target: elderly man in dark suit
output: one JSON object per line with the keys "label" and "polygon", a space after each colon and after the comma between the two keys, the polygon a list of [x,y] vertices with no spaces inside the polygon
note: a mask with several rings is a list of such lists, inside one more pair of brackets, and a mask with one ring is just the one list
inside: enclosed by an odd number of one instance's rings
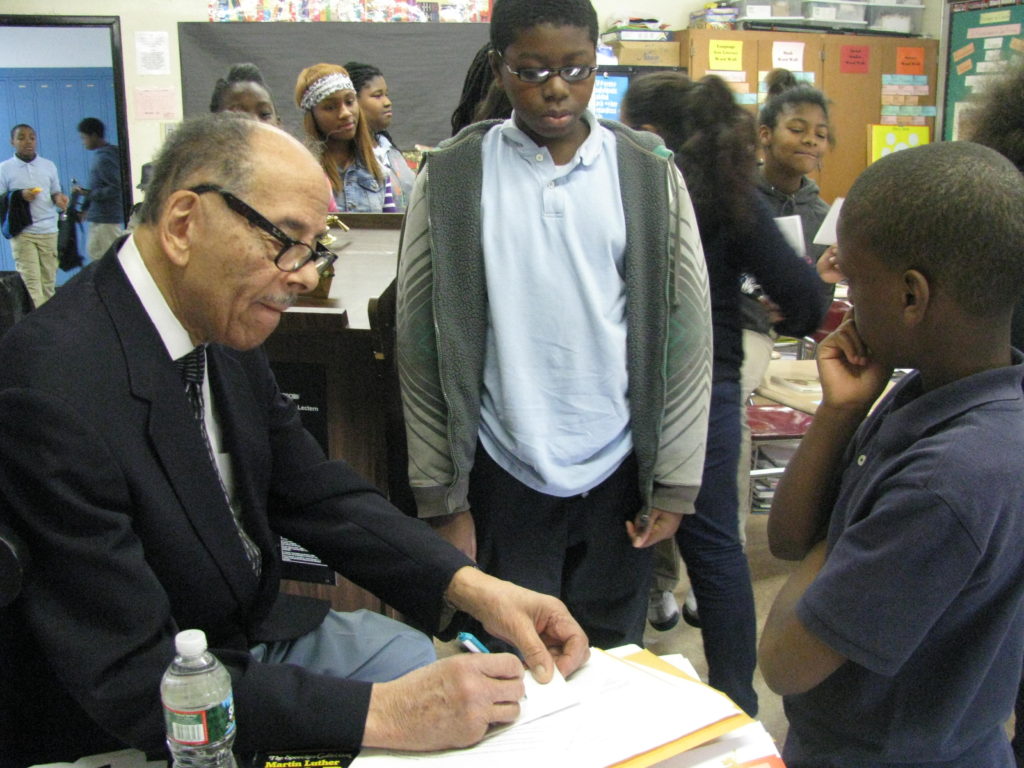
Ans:
{"label": "elderly man in dark suit", "polygon": [[232,675],[238,723],[237,750],[375,746],[424,750],[466,745],[481,739],[489,724],[514,720],[523,690],[523,663],[512,654],[460,655],[433,663],[430,639],[384,617],[335,614],[321,604],[279,594],[278,535],[293,539],[424,626],[450,631],[466,613],[516,645],[536,678],[546,682],[555,663],[567,675],[587,657],[587,638],[559,601],[485,575],[420,522],[401,515],[344,463],[328,461],[276,384],[260,347],[297,295],[312,288],[331,257],[319,244],[328,199],[320,166],[299,143],[275,128],[234,116],[213,116],[182,125],[158,158],[137,231],[7,334],[0,346],[0,500],[33,557],[22,594],[0,619],[0,765],[25,765],[133,745],[155,755],[162,751],[163,725],[158,688],[179,628],[201,628]]}

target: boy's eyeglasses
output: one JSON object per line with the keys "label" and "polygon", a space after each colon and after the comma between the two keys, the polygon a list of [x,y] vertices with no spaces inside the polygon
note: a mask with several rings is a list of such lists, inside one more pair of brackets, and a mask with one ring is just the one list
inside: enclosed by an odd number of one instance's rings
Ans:
{"label": "boy's eyeglasses", "polygon": [[572,83],[580,82],[592,76],[598,67],[594,66],[584,66],[576,65],[557,68],[522,68],[514,71],[503,59],[503,64],[508,71],[523,82],[531,84],[541,84],[546,82],[557,73],[565,82]]}
{"label": "boy's eyeglasses", "polygon": [[322,275],[329,270],[337,258],[336,254],[332,252],[322,243],[318,241],[311,245],[291,238],[261,214],[233,194],[214,184],[205,183],[191,187],[187,190],[199,195],[209,192],[217,192],[230,209],[244,218],[252,225],[265,232],[278,242],[282,247],[273,260],[276,267],[285,272],[296,272],[312,260],[318,273]]}

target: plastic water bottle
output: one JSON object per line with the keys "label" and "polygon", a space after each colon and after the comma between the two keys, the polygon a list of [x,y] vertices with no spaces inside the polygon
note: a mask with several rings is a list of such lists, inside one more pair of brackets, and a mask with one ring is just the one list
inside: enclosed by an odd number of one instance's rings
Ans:
{"label": "plastic water bottle", "polygon": [[218,659],[207,651],[207,640],[203,630],[193,629],[179,632],[174,640],[177,654],[163,676],[160,688],[167,731],[167,744],[172,755],[174,768],[236,768],[232,747],[235,736],[235,716],[230,676]]}

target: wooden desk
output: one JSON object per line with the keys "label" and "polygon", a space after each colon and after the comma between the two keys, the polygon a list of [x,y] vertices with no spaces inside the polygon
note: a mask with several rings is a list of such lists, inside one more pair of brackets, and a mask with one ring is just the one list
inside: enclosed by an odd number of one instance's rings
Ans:
{"label": "wooden desk", "polygon": [[[402,215],[378,214],[386,219],[363,221],[373,215],[342,217],[352,228],[349,232],[331,230],[336,239],[332,248],[350,242],[339,254],[328,296],[330,301],[307,299],[285,313],[280,324],[264,345],[284,392],[297,393],[307,427],[324,442],[330,459],[342,459],[387,493],[386,451],[384,414],[367,309],[369,299],[379,296],[395,277]],[[379,599],[339,577],[337,586],[286,580],[281,587],[290,592],[329,599],[337,610],[353,610],[360,607],[383,610]]]}
{"label": "wooden desk", "polygon": [[[764,378],[755,391],[760,396],[781,404],[814,415],[822,397],[816,360],[779,359],[770,361]],[[875,405],[888,393],[900,376],[896,375],[886,386]]]}
{"label": "wooden desk", "polygon": [[755,391],[758,395],[809,414],[814,414],[821,399],[821,390],[818,381],[816,360],[779,359],[770,361],[763,380]]}

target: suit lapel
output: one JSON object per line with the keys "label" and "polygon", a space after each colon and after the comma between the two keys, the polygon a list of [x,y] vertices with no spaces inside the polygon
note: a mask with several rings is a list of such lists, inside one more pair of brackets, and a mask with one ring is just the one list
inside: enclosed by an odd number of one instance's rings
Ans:
{"label": "suit lapel", "polygon": [[150,444],[188,518],[197,536],[209,552],[238,601],[244,605],[250,604],[259,585],[247,559],[201,432],[193,417],[180,376],[161,339],[115,257],[102,260],[98,266],[95,279],[98,293],[105,304],[120,339],[133,395],[149,405],[148,431]]}

